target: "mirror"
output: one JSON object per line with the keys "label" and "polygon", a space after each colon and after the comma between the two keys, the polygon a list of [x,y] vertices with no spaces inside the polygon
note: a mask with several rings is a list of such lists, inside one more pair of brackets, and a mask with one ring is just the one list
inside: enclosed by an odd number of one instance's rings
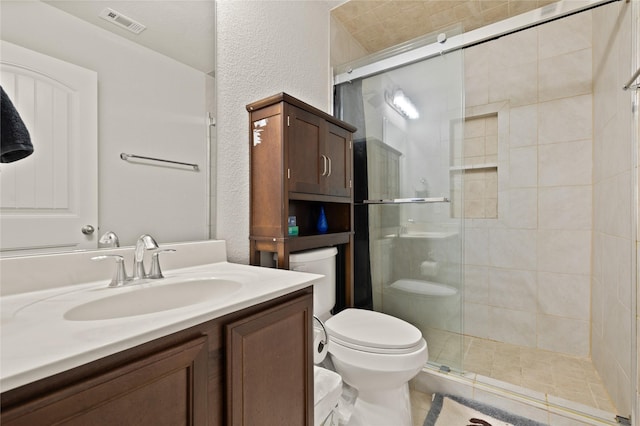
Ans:
{"label": "mirror", "polygon": [[[117,233],[121,246],[134,244],[140,234],[149,233],[160,243],[207,239],[214,234],[212,216],[215,211],[215,170],[211,167],[215,162],[215,4],[214,0],[136,1],[3,1],[0,5],[0,40],[95,74],[95,126],[97,181],[92,195],[75,201],[73,197],[80,180],[72,170],[69,174],[70,187],[66,207],[73,215],[78,204],[95,197],[97,205],[95,218],[75,224],[72,232],[80,236],[81,244],[61,243],[54,236],[57,225],[48,225],[39,230],[30,226],[59,211],[58,205],[31,200],[31,205],[1,201],[0,214],[3,219],[26,213],[28,219],[20,218],[23,228],[15,231],[16,251],[3,246],[1,255],[19,255],[97,247],[100,236],[109,231]],[[51,132],[59,123],[55,118],[47,129],[37,119],[39,96],[33,95],[26,101],[13,102],[30,129],[34,155],[15,163],[16,173],[10,170],[11,165],[0,164],[0,185],[5,188],[11,186],[20,200],[33,191],[25,184],[45,175],[43,163],[60,166],[59,152],[48,147]],[[2,84],[11,87],[11,96],[25,98],[24,81],[31,81],[32,75],[53,75],[53,71],[44,66],[17,76],[6,70],[3,63]],[[177,164],[130,157],[123,159],[122,153],[198,165],[197,169]],[[82,166],[90,164],[92,159],[76,158]],[[92,233],[81,234],[88,224],[96,230]],[[138,35],[129,30],[139,28],[138,23],[145,27]],[[67,154],[69,158],[79,155],[72,147]],[[71,101],[69,116],[76,114]],[[82,144],[91,143],[80,137]]]}

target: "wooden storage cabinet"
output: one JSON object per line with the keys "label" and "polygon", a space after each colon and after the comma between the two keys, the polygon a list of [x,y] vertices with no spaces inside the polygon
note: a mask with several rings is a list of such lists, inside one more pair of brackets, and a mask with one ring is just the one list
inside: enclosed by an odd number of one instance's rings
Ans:
{"label": "wooden storage cabinet", "polygon": [[352,189],[351,164],[351,132],[346,129],[328,121],[323,117],[289,104],[285,104],[285,114],[287,114],[288,152],[287,170],[290,192],[336,196],[350,198]]}
{"label": "wooden storage cabinet", "polygon": [[[289,269],[289,253],[303,250],[344,244],[346,301],[349,306],[352,299],[353,212],[352,166],[353,162],[352,134],[357,129],[285,93],[276,95],[248,105],[250,132],[250,261],[254,265],[261,265],[260,252],[277,252],[278,268]],[[328,233],[319,235],[316,228],[320,207],[324,209],[328,224]],[[288,236],[288,220],[289,216],[295,216],[300,235]]]}
{"label": "wooden storage cabinet", "polygon": [[190,328],[36,382],[5,392],[1,396],[0,422],[3,426],[59,424],[64,425],[104,425],[169,426],[188,425],[201,426],[236,425],[313,425],[312,308],[312,291],[310,287],[290,294]]}

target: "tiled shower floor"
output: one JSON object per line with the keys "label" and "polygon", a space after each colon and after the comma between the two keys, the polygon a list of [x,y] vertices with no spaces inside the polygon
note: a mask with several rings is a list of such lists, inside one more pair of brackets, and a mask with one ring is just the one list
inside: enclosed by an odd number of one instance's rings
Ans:
{"label": "tiled shower floor", "polygon": [[[462,348],[464,352],[464,370],[551,395],[610,412],[616,412],[615,408],[603,384],[590,359],[570,356],[538,349],[513,345],[484,339],[464,336]],[[455,366],[452,358],[460,349],[460,339],[442,336],[428,338],[430,361],[440,364]]]}

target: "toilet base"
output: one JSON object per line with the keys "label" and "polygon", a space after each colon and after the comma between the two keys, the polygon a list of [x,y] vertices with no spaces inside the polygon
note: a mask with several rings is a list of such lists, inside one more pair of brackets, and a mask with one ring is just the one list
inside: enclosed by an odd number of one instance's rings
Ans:
{"label": "toilet base", "polygon": [[381,391],[359,391],[348,426],[412,426],[411,406],[408,382],[400,387],[393,389],[388,389]]}

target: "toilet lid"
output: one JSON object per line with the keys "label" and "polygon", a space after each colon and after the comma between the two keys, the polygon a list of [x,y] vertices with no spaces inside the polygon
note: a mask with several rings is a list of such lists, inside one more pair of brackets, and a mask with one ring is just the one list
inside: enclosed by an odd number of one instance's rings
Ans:
{"label": "toilet lid", "polygon": [[335,338],[345,343],[367,348],[392,349],[404,349],[413,348],[421,342],[422,334],[416,327],[398,318],[378,312],[361,309],[347,309],[327,320],[325,326],[331,338]]}

